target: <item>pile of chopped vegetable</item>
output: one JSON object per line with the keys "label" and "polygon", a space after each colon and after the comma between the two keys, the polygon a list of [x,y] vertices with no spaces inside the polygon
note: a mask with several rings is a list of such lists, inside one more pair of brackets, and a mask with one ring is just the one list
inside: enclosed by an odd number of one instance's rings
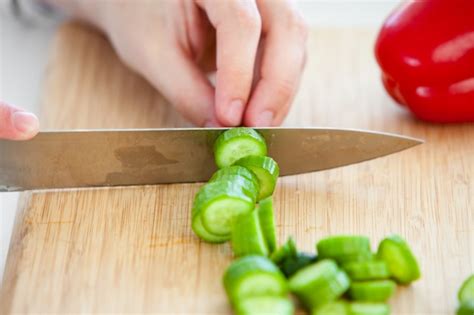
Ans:
{"label": "pile of chopped vegetable", "polygon": [[465,280],[459,290],[458,294],[459,306],[457,311],[457,315],[474,315],[474,274],[473,274]]}
{"label": "pile of chopped vegetable", "polygon": [[289,292],[313,315],[383,315],[391,313],[387,301],[394,294],[397,284],[407,285],[420,278],[420,270],[416,259],[408,245],[400,236],[394,235],[381,240],[376,253],[372,252],[369,239],[364,236],[352,236],[348,235],[330,236],[320,240],[316,245],[317,254],[299,252],[294,240],[290,238],[278,248],[272,196],[279,174],[279,167],[273,159],[267,156],[267,146],[263,137],[255,130],[248,128],[235,128],[223,132],[217,139],[214,146],[215,161],[219,169],[196,194],[192,211],[192,228],[196,235],[206,242],[217,243],[231,241],[234,257],[240,257],[230,265],[224,274],[223,283],[230,302],[236,314],[248,315],[259,314],[273,314],[280,315],[293,314],[295,309]]}

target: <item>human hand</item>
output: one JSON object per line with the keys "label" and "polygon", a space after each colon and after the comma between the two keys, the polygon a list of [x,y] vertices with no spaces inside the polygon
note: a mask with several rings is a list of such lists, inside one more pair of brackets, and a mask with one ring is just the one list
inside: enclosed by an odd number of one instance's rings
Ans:
{"label": "human hand", "polygon": [[[235,126],[243,124],[249,126],[272,126],[281,124],[289,109],[298,86],[305,62],[305,44],[307,36],[307,27],[289,0],[241,0],[237,1],[189,0],[132,1],[128,0],[104,1],[75,1],[51,0],[69,8],[78,16],[94,24],[108,36],[121,59],[130,67],[142,75],[168,99],[184,117],[199,126]],[[205,73],[197,64],[215,34],[217,47],[216,64],[217,71],[215,88],[209,81]]]}
{"label": "human hand", "polygon": [[0,139],[19,140],[25,140],[29,139],[33,137],[38,133],[39,129],[39,123],[37,117],[33,114],[22,110],[16,107],[7,104],[0,101]]}

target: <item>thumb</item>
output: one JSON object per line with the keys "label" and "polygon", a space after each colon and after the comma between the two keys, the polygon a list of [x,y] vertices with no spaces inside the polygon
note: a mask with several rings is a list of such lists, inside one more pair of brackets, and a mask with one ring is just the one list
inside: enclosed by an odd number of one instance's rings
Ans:
{"label": "thumb", "polygon": [[15,107],[0,101],[0,139],[19,140],[25,140],[29,139],[33,137],[38,133],[39,129],[39,123],[38,119],[34,114],[27,112]]}

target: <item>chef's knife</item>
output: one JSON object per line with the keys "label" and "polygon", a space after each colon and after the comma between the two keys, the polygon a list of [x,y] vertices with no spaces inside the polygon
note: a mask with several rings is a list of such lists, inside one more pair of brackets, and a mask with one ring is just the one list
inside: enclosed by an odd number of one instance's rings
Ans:
{"label": "chef's knife", "polygon": [[[0,140],[0,191],[18,191],[36,189],[133,185],[194,182],[207,181],[215,170],[212,147],[215,140],[223,129],[148,129],[144,130],[71,131],[41,132],[34,139],[23,142]],[[423,142],[413,138],[383,133],[343,129],[303,128],[264,128],[259,130],[266,139],[270,156],[279,163],[281,175],[290,175],[323,170],[369,160],[409,148]]]}

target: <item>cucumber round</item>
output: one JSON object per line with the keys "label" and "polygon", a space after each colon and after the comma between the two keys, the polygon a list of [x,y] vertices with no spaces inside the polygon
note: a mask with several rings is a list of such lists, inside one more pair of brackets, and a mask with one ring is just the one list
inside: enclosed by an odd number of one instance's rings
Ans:
{"label": "cucumber round", "polygon": [[397,235],[393,235],[384,239],[379,245],[377,253],[378,258],[383,260],[386,262],[392,277],[394,279],[401,284],[408,284],[418,279],[421,275],[418,263],[410,248],[403,238]]}
{"label": "cucumber round", "polygon": [[273,205],[273,200],[271,196],[264,199],[259,202],[258,213],[259,218],[261,227],[263,233],[270,253],[276,250],[276,246],[277,240],[275,223],[275,219]]}
{"label": "cucumber round", "polygon": [[283,260],[279,265],[280,268],[286,277],[290,277],[298,271],[309,265],[314,263],[317,261],[317,257],[315,255],[307,253],[297,253],[296,256],[288,257]]}
{"label": "cucumber round", "polygon": [[473,274],[464,281],[461,287],[458,292],[458,298],[461,303],[467,301],[474,301],[474,274]]}
{"label": "cucumber round", "polygon": [[198,237],[207,242],[214,243],[222,243],[228,241],[230,238],[230,236],[220,236],[214,235],[208,232],[204,227],[202,223],[202,220],[200,215],[196,215],[192,220],[192,228],[194,232]]}
{"label": "cucumber round", "polygon": [[267,147],[264,138],[256,131],[250,128],[245,128],[236,128],[230,129],[222,133],[216,140],[214,144],[214,153],[216,165],[220,168],[232,165],[236,161],[242,158],[250,155],[263,156],[267,155]]}
{"label": "cucumber round", "polygon": [[294,307],[292,302],[288,298],[273,296],[262,296],[260,297],[250,297],[238,302],[235,307],[236,314],[241,315],[294,315]]}
{"label": "cucumber round", "polygon": [[384,302],[388,300],[393,294],[395,292],[396,284],[393,280],[375,280],[374,281],[352,282],[349,291],[349,296],[354,300],[366,301],[375,302]]}
{"label": "cucumber round", "polygon": [[259,194],[259,185],[258,181],[254,181],[246,178],[242,176],[234,174],[235,175],[229,174],[225,175],[218,176],[220,177],[213,180],[209,181],[209,183],[222,182],[226,183],[225,182],[237,184],[241,185],[246,194],[254,200],[256,201]]}
{"label": "cucumber round", "polygon": [[255,174],[246,168],[241,166],[235,165],[231,166],[230,166],[222,168],[216,171],[210,179],[209,182],[216,181],[222,178],[225,178],[230,175],[238,175],[247,179],[254,182],[257,185],[259,185],[258,179]]}
{"label": "cucumber round", "polygon": [[350,286],[350,280],[346,274],[338,268],[337,264],[331,260],[323,260],[312,265],[306,267],[300,270],[289,279],[289,283],[290,291],[294,293],[303,303],[308,309],[316,308],[326,303],[334,301],[342,295]]}
{"label": "cucumber round", "polygon": [[261,156],[251,155],[240,159],[235,162],[235,165],[239,165],[247,168],[253,172],[257,177],[259,181],[260,186],[260,190],[258,200],[261,200],[268,197],[272,195],[276,185],[277,179],[279,175],[279,168],[276,162],[272,158],[265,156]]}
{"label": "cucumber round", "polygon": [[257,210],[255,210],[250,213],[241,215],[236,218],[232,227],[231,240],[233,252],[236,257],[255,254],[258,255],[267,256],[269,252],[263,231],[262,231]]}
{"label": "cucumber round", "polygon": [[278,264],[282,263],[285,259],[292,257],[296,257],[297,253],[297,250],[295,242],[292,237],[289,237],[286,242],[271,254],[270,258],[274,263]]}
{"label": "cucumber round", "polygon": [[348,306],[347,302],[343,301],[334,301],[336,302],[332,302],[322,305],[322,306],[312,310],[311,315],[347,315],[348,313]]}
{"label": "cucumber round", "polygon": [[241,214],[251,212],[254,208],[254,199],[249,194],[245,185],[249,182],[242,180],[241,181],[229,182],[218,181],[206,184],[201,189],[196,195],[194,203],[192,217],[200,215],[202,220],[202,224],[209,233],[218,236],[230,236],[231,226],[235,218]]}
{"label": "cucumber round", "polygon": [[265,296],[285,296],[288,292],[288,288],[286,280],[280,270],[268,258],[261,256],[256,256],[252,255],[243,257],[234,261],[227,269],[224,275],[223,281],[224,287],[229,298],[233,304],[248,297]]}
{"label": "cucumber round", "polygon": [[370,260],[372,256],[370,248],[370,242],[368,238],[364,236],[358,236],[341,235],[337,236],[333,236],[327,237],[319,241],[316,246],[319,258],[328,258],[336,260],[339,263],[343,263],[351,261]]}
{"label": "cucumber round", "polygon": [[469,300],[467,301],[461,302],[457,310],[456,315],[473,315],[474,313],[474,300]]}
{"label": "cucumber round", "polygon": [[387,265],[384,261],[380,260],[370,260],[368,261],[356,261],[342,264],[342,268],[348,275],[352,280],[367,280],[386,279],[390,277],[390,273]]}
{"label": "cucumber round", "polygon": [[354,302],[349,304],[349,315],[389,315],[390,313],[390,309],[389,305],[382,303],[368,303]]}

